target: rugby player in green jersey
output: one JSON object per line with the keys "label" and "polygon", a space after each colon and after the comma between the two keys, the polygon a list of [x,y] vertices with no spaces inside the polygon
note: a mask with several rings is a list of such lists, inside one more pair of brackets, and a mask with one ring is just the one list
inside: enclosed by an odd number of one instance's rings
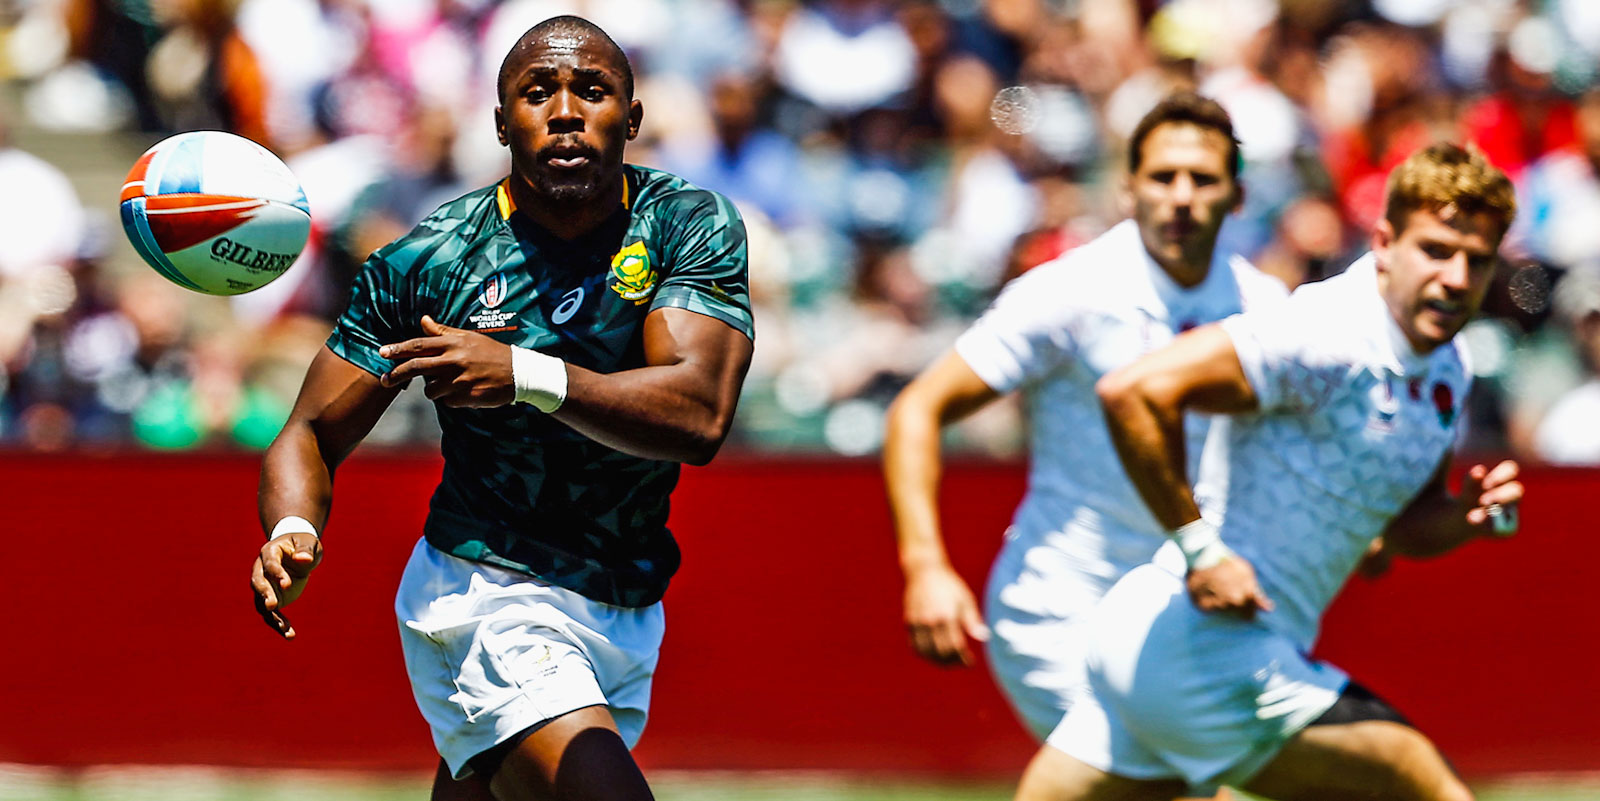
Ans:
{"label": "rugby player in green jersey", "polygon": [[642,117],[626,56],[602,30],[577,17],[557,17],[532,28],[511,48],[499,72],[498,137],[511,150],[511,176],[444,205],[405,236],[374,253],[356,279],[352,301],[309,370],[292,415],[264,459],[259,499],[261,521],[269,533],[252,572],[257,611],[285,639],[296,635],[282,608],[299,596],[323,552],[317,533],[329,514],[333,472],[410,380],[419,377],[441,420],[445,470],[395,601],[413,691],[442,757],[434,799],[643,799],[651,794],[629,751],[643,727],[663,627],[660,600],[680,555],[665,523],[679,462],[706,463],[725,440],[752,351],[744,224],[728,200],[662,172],[623,164],[624,144],[637,135]]}

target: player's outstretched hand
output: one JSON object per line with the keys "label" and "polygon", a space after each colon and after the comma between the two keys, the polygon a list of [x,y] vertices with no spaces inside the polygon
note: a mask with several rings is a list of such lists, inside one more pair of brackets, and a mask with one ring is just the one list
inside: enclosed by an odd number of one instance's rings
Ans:
{"label": "player's outstretched hand", "polygon": [[379,355],[398,363],[380,379],[385,387],[399,386],[418,376],[424,379],[426,396],[442,405],[454,407],[494,407],[512,403],[515,395],[512,373],[511,347],[482,334],[446,326],[425,315],[421,319],[421,327],[426,336],[381,346]]}
{"label": "player's outstretched hand", "polygon": [[1515,461],[1505,460],[1491,469],[1481,464],[1471,467],[1463,480],[1462,491],[1459,497],[1468,524],[1477,527],[1487,525],[1495,536],[1511,536],[1518,529],[1518,505],[1523,496],[1524,487],[1518,479],[1520,468]]}
{"label": "player's outstretched hand", "polygon": [[253,566],[251,582],[256,610],[266,624],[286,639],[294,639],[296,632],[281,609],[296,599],[303,592],[310,573],[322,559],[322,547],[316,534],[295,531],[270,540],[263,546]]}
{"label": "player's outstretched hand", "polygon": [[1188,591],[1196,606],[1204,612],[1222,612],[1236,615],[1245,619],[1253,619],[1257,611],[1270,612],[1274,607],[1272,601],[1265,596],[1257,581],[1253,565],[1235,554],[1208,568],[1189,571],[1186,582]]}
{"label": "player's outstretched hand", "polygon": [[974,596],[963,580],[947,564],[924,568],[908,576],[904,600],[905,621],[913,647],[919,655],[937,664],[947,666],[971,666],[974,661],[967,637],[982,642],[988,639],[989,631],[982,621]]}

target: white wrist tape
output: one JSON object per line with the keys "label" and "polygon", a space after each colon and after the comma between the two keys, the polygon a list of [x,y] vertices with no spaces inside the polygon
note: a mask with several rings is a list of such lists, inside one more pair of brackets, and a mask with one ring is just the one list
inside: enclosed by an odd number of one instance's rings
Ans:
{"label": "white wrist tape", "polygon": [[1222,541],[1219,531],[1215,525],[1202,518],[1191,522],[1173,531],[1171,535],[1184,555],[1190,570],[1203,570],[1214,566],[1235,553]]}
{"label": "white wrist tape", "polygon": [[512,374],[515,391],[515,402],[527,403],[546,413],[553,412],[563,404],[567,394],[568,382],[565,361],[530,349],[512,346]]}
{"label": "white wrist tape", "polygon": [[269,541],[290,533],[308,533],[316,537],[321,538],[314,525],[304,518],[297,516],[286,516],[278,521],[268,536]]}

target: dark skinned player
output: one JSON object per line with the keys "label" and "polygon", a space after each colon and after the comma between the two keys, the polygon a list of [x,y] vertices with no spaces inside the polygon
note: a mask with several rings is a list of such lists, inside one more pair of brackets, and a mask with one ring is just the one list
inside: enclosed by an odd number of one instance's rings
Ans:
{"label": "dark skinned player", "polygon": [[644,799],[652,796],[629,751],[643,727],[663,624],[660,599],[679,562],[679,550],[665,524],[679,463],[704,464],[716,453],[728,432],[752,348],[744,227],[731,202],[668,174],[623,163],[624,145],[637,136],[643,115],[626,56],[603,31],[580,17],[556,17],[529,30],[508,53],[499,72],[498,138],[512,153],[510,177],[445,204],[406,235],[373,254],[357,278],[350,306],[311,365],[290,419],[264,458],[259,499],[262,527],[270,532],[251,575],[258,613],[285,639],[296,635],[282,608],[299,596],[324,552],[318,535],[329,515],[333,473],[402,389],[419,377],[441,420],[445,470],[395,602],[413,692],[442,756],[434,799]]}

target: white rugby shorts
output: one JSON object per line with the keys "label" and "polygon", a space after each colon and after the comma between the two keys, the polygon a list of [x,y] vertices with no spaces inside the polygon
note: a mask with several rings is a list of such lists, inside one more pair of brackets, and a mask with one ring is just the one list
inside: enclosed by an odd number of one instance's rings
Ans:
{"label": "white rugby shorts", "polygon": [[1135,568],[1112,588],[1088,620],[1087,684],[1046,743],[1096,768],[1132,779],[1185,779],[1196,793],[1209,794],[1222,784],[1240,786],[1266,765],[1292,736],[1331,708],[1348,682],[1347,674],[1330,664],[1310,660],[1296,649],[1291,640],[1262,623],[1198,610],[1189,597],[1182,577],[1152,563]]}
{"label": "white rugby shorts", "polygon": [[600,705],[608,706],[622,737],[630,748],[638,741],[646,720],[652,680],[664,631],[664,613],[661,603],[638,609],[607,605],[523,574],[446,555],[423,540],[417,544],[402,577],[395,604],[405,662],[417,705],[430,726],[436,747],[457,780],[473,773],[467,761],[527,728],[581,708]]}
{"label": "white rugby shorts", "polygon": [[984,615],[992,636],[984,649],[993,675],[1021,721],[1037,740],[1043,741],[1064,716],[1072,696],[1087,681],[1084,664],[1087,648],[1086,618],[1110,582],[1087,573],[1069,557],[1058,540],[1071,535],[1055,532],[1039,538],[1019,539],[1013,529],[1007,532],[1005,543],[990,572],[985,593]]}

